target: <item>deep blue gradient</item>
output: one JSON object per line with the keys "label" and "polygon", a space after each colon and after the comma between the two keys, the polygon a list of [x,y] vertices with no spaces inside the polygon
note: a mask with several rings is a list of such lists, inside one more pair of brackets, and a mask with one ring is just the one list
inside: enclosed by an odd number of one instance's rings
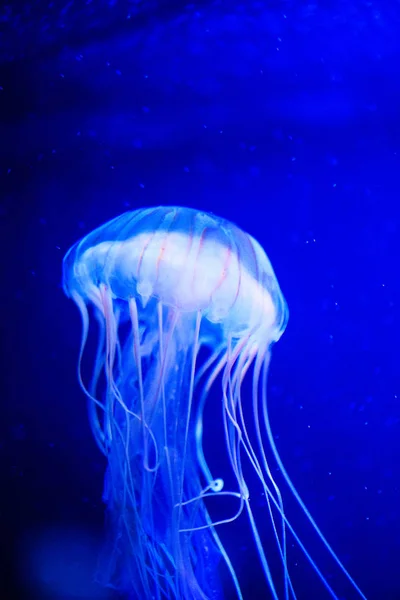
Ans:
{"label": "deep blue gradient", "polygon": [[[395,2],[332,2],[325,4],[204,2],[196,4],[93,2],[81,6],[75,3],[14,6],[2,12],[0,93],[1,297],[2,384],[0,525],[3,570],[0,575],[0,598],[83,599],[106,597],[91,581],[103,535],[104,507],[101,500],[105,465],[90,433],[85,402],[76,379],[76,359],[79,342],[79,316],[61,292],[60,270],[63,256],[73,242],[107,220],[129,209],[162,204],[199,207],[232,220],[259,240],[269,256],[290,309],[289,326],[274,351],[269,380],[270,415],[278,449],[293,480],[330,543],[370,600],[399,600],[398,558],[400,550],[400,376],[399,194],[400,86],[398,81],[400,9]],[[225,533],[249,598],[265,598],[256,557],[238,535],[231,538]],[[320,600],[319,588],[310,587],[309,573],[299,552],[296,579],[300,600]],[[322,552],[323,568],[341,588],[341,575]],[[309,530],[299,516],[300,533],[307,538]],[[263,509],[262,496],[252,501]]]}

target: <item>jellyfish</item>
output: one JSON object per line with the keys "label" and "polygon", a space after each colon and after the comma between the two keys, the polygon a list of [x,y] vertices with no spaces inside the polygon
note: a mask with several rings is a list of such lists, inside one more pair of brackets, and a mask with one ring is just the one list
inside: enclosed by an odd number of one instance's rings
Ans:
{"label": "jellyfish", "polygon": [[[285,514],[283,498],[270,463],[273,459],[287,486],[324,545],[351,584],[358,597],[366,598],[331,548],[293,485],[278,453],[269,421],[266,388],[272,346],[282,335],[288,319],[288,309],[269,259],[258,242],[233,224],[215,215],[187,208],[162,206],[126,212],[90,233],[69,250],[63,261],[63,285],[66,295],[76,302],[83,323],[78,363],[78,380],[87,398],[89,418],[93,436],[107,463],[103,497],[107,508],[107,534],[97,579],[133,600],[217,600],[226,597],[219,573],[224,568],[237,599],[244,599],[236,567],[219,530],[247,516],[248,528],[272,599],[297,599],[287,560],[288,535],[294,538],[327,590],[329,597],[339,598]],[[207,420],[203,418],[207,402],[213,402],[211,415],[219,416],[218,440],[226,457],[229,473],[217,473],[206,446]],[[251,501],[255,481],[265,496],[263,519],[269,519],[273,542],[282,567],[277,574],[272,567]],[[97,349],[88,383],[84,381],[82,362],[88,337],[97,321]],[[221,507],[235,505],[234,511],[212,513],[208,502],[218,500]],[[250,396],[243,391],[243,381],[250,379]]]}

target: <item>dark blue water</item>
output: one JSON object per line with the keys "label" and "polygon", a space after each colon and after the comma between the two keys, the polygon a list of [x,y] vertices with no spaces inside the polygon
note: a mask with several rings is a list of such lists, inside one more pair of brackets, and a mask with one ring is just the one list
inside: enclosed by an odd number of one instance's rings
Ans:
{"label": "dark blue water", "polygon": [[[330,2],[323,5],[294,2],[204,2],[188,5],[177,2],[94,2],[12,3],[1,9],[0,70],[1,409],[0,430],[0,598],[6,600],[111,598],[91,581],[103,535],[104,507],[101,500],[105,464],[93,440],[75,370],[81,328],[77,312],[61,291],[61,260],[72,242],[123,211],[151,205],[182,205],[213,212],[231,220],[257,238],[268,253],[291,311],[287,330],[274,349],[269,382],[269,407],[280,454],[295,484],[331,544],[369,600],[400,599],[400,467],[400,322],[399,245],[400,101],[400,5],[395,2]],[[246,599],[268,598],[259,570],[245,538],[229,537],[229,529],[224,537],[238,566]],[[293,518],[341,598],[355,598],[296,511]],[[300,557],[296,579],[299,600],[325,600],[325,591],[311,582],[313,576]]]}

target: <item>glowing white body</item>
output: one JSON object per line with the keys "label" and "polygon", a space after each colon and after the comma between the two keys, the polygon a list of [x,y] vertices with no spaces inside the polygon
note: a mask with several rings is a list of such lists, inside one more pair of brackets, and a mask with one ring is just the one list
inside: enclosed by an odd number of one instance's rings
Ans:
{"label": "glowing white body", "polygon": [[130,240],[122,242],[103,242],[85,252],[77,266],[76,275],[82,282],[82,286],[89,297],[94,293],[99,284],[90,283],[90,273],[102,273],[101,282],[107,286],[114,297],[140,296],[145,304],[152,295],[161,300],[164,305],[173,306],[184,312],[201,311],[211,322],[219,322],[226,319],[235,324],[235,329],[271,329],[276,321],[276,310],[270,295],[240,263],[237,255],[228,248],[214,242],[202,242],[201,238],[197,237],[191,239],[181,233],[157,233],[151,235],[143,233]]}
{"label": "glowing white body", "polygon": [[[143,222],[135,217],[128,222],[129,227],[113,227],[113,222],[94,232],[85,241],[94,236],[97,240],[86,248],[78,244],[72,249],[74,262],[65,287],[77,289],[79,295],[99,304],[99,286],[104,285],[114,298],[128,299],[133,298],[140,299],[145,305],[151,297],[157,298],[163,305],[173,307],[182,312],[201,312],[202,316],[215,323],[221,323],[226,331],[236,337],[251,332],[252,337],[272,341],[279,339],[287,321],[287,308],[268,258],[256,240],[230,223],[214,216],[184,208],[160,208],[155,210],[166,213],[161,222],[157,222],[153,229],[145,229]],[[189,232],[185,232],[175,224],[181,219],[182,212],[186,216]],[[151,209],[146,209],[143,213],[156,220]]]}

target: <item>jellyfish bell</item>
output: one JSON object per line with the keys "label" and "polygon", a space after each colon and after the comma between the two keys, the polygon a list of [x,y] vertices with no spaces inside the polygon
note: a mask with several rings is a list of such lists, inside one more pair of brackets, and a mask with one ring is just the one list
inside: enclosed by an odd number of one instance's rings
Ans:
{"label": "jellyfish bell", "polygon": [[[225,563],[238,599],[244,598],[235,568],[219,536],[217,527],[235,520],[247,512],[250,530],[270,592],[274,600],[296,598],[287,564],[286,535],[291,532],[332,597],[337,597],[286,517],[282,497],[267,461],[267,444],[290,489],[325,546],[361,597],[364,597],[322,535],[291,482],[280,459],[270,429],[265,392],[271,345],[283,335],[289,312],[268,257],[256,240],[233,224],[214,215],[182,207],[158,207],[127,212],[92,232],[72,247],[64,258],[63,283],[65,293],[75,301],[82,315],[83,330],[78,367],[79,382],[88,399],[89,417],[95,439],[108,461],[104,496],[111,526],[101,569],[102,581],[132,598],[166,600],[201,600],[223,598],[218,563]],[[210,389],[219,385],[221,420],[221,436],[236,489],[226,489],[222,475],[213,476],[203,443],[206,433],[202,415]],[[276,545],[283,567],[283,574],[273,574],[250,503],[251,491],[245,470],[252,469],[264,495]],[[93,315],[99,324],[99,339],[90,384],[83,383],[81,363]],[[217,521],[212,519],[206,505],[209,496],[236,500],[237,512]],[[252,372],[252,424],[249,428],[241,390],[245,375]],[[208,356],[200,358],[202,348],[208,349]]]}
{"label": "jellyfish bell", "polygon": [[136,298],[145,306],[150,298],[156,298],[165,306],[171,307],[180,312],[199,312],[212,323],[224,323],[225,329],[235,335],[252,330],[254,335],[262,329],[262,338],[277,340],[283,332],[287,317],[287,309],[268,258],[256,240],[227,221],[208,214],[189,209],[163,207],[156,209],[146,209],[124,214],[90,234],[68,252],[64,261],[64,288],[68,296],[79,296],[101,306],[101,288],[107,288],[110,297],[125,300]]}

